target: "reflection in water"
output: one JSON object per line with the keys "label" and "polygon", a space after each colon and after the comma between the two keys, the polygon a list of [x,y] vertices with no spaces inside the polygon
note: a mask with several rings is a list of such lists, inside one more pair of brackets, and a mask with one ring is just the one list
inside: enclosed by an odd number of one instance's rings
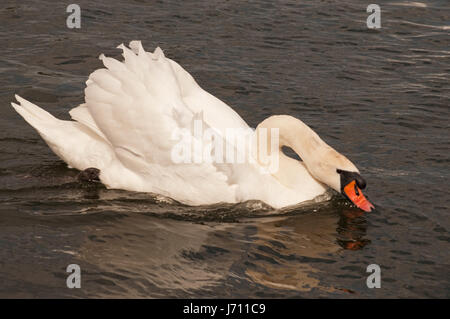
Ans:
{"label": "reflection in water", "polygon": [[[259,223],[257,227],[257,239],[254,246],[255,252],[253,252],[256,259],[265,259],[265,262],[259,262],[257,267],[248,269],[246,273],[256,282],[269,287],[287,289],[292,289],[298,291],[308,291],[315,288],[331,292],[335,290],[313,275],[319,272],[318,266],[322,263],[334,263],[334,256],[342,248],[355,250],[363,248],[369,241],[364,238],[366,229],[365,218],[353,209],[344,208],[339,215],[335,213],[315,213],[276,219]],[[356,216],[361,220],[355,221]]]}
{"label": "reflection in water", "polygon": [[121,295],[131,297],[196,296],[208,296],[208,292],[227,285],[230,280],[248,281],[267,288],[290,290],[304,292],[316,288],[327,292],[335,291],[335,287],[330,286],[320,278],[320,265],[334,263],[335,255],[342,249],[359,249],[369,242],[364,238],[366,226],[365,220],[352,209],[346,208],[338,214],[325,208],[315,212],[293,213],[260,217],[248,217],[248,212],[242,211],[242,216],[237,223],[200,222],[194,223],[166,218],[159,218],[145,213],[121,214],[111,223],[87,226],[85,238],[77,249],[79,258],[83,264],[89,264],[88,280],[83,289],[96,296]]}
{"label": "reflection in water", "polygon": [[79,183],[79,186],[82,190],[82,197],[87,200],[96,200],[100,199],[99,190],[99,184],[87,183]]}
{"label": "reflection in water", "polygon": [[365,218],[364,212],[357,210],[344,209],[342,210],[338,224],[337,233],[338,231],[337,241],[340,246],[345,249],[352,250],[357,250],[361,249],[365,246],[370,243],[370,240],[365,238],[367,226],[367,222]]}
{"label": "reflection in water", "polygon": [[[207,291],[209,286],[215,286],[227,275],[232,263],[237,261],[237,256],[230,252],[238,250],[237,242],[220,236],[231,224],[202,225],[193,223],[187,227],[186,223],[170,219],[149,217],[143,214],[138,216],[125,216],[113,224],[90,228],[80,248],[79,258],[96,269],[92,274],[92,281],[84,286],[96,296],[108,296],[122,294],[127,297],[160,297],[181,296],[202,289]],[[105,281],[110,285],[104,285]]]}

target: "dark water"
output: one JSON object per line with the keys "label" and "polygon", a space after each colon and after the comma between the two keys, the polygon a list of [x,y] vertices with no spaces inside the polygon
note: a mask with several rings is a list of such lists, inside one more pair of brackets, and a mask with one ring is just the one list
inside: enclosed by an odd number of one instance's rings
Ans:
{"label": "dark water", "polygon": [[[0,297],[335,297],[339,298],[384,297],[450,297],[449,200],[450,3],[445,0],[410,3],[402,1],[377,1],[382,11],[382,30],[368,30],[365,23],[367,2],[354,0],[334,1],[127,1],[105,1],[101,4],[78,0],[82,10],[82,28],[78,30],[65,28],[66,4],[56,1],[2,1],[0,7],[0,88]],[[275,212],[259,202],[193,208],[154,196],[81,185],[75,182],[76,171],[68,169],[49,149],[36,133],[9,105],[15,92],[66,120],[71,108],[83,102],[84,83],[90,72],[101,66],[98,54],[120,56],[116,46],[139,38],[149,51],[160,45],[167,55],[186,67],[204,88],[229,104],[253,127],[271,114],[289,114],[300,118],[315,129],[323,139],[355,162],[368,182],[367,193],[378,209],[373,213],[362,214],[337,196],[325,203]],[[79,263],[82,273],[82,289],[66,289],[66,266]],[[381,266],[381,289],[369,289],[366,285],[366,267],[373,262]]]}

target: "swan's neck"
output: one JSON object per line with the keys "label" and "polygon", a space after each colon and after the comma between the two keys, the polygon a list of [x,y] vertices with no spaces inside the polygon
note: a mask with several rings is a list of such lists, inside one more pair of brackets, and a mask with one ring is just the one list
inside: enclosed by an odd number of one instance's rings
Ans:
{"label": "swan's neck", "polygon": [[[305,167],[299,167],[303,165],[307,168],[310,175],[319,181],[339,191],[340,185],[339,175],[336,172],[336,168],[347,169],[351,171],[357,171],[356,167],[346,158],[337,152],[323,141],[313,130],[301,121],[293,117],[285,115],[278,115],[269,117],[258,125],[256,131],[258,138],[267,136],[268,152],[269,157],[278,161],[278,170],[271,170],[271,174],[281,181],[295,178],[295,174]],[[303,162],[296,161],[285,155],[282,151],[283,145],[292,148],[300,157]],[[278,130],[278,143],[272,143],[274,133],[273,129]],[[258,154],[260,154],[261,150],[258,142]],[[261,164],[259,156],[257,161]],[[263,135],[261,131],[266,131]]]}

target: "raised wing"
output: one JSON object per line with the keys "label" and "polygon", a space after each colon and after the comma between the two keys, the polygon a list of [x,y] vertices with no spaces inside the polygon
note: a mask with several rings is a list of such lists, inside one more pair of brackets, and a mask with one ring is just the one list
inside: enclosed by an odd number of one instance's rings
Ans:
{"label": "raised wing", "polygon": [[[224,128],[230,125],[247,127],[244,121],[232,110],[222,102],[201,89],[189,74],[173,61],[166,58],[159,47],[153,53],[145,52],[139,42],[135,41],[130,44],[133,51],[122,45],[118,46],[123,50],[124,62],[100,55],[105,67],[90,74],[85,91],[85,104],[71,111],[72,117],[106,139],[111,145],[117,157],[126,168],[142,178],[139,189],[132,190],[153,191],[179,198],[197,196],[206,196],[211,203],[221,201],[234,201],[236,185],[231,185],[226,174],[211,163],[174,163],[172,153],[175,146],[179,141],[174,140],[174,133],[182,129],[190,130],[194,119],[203,111],[203,122],[206,127]],[[124,188],[122,185],[108,185],[112,187]],[[199,138],[194,137],[197,143]]]}

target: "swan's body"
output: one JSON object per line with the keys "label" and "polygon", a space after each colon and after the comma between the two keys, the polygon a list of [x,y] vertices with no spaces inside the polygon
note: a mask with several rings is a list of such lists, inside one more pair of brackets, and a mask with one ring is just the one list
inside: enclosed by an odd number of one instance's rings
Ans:
{"label": "swan's body", "polygon": [[221,202],[237,202],[254,199],[263,201],[276,208],[295,204],[312,199],[326,191],[329,186],[340,192],[341,185],[335,168],[357,173],[357,168],[346,158],[327,145],[307,126],[300,121],[289,116],[274,116],[262,122],[257,128],[280,128],[280,146],[287,145],[299,154],[304,162],[292,159],[279,152],[279,169],[268,174],[262,173],[260,164],[247,161],[238,164],[228,163],[174,163],[170,153],[178,141],[173,139],[173,132],[179,129],[189,129],[193,119],[200,119],[205,127],[213,128],[227,144],[225,131],[230,128],[239,129],[249,133],[249,128],[245,121],[227,105],[199,87],[191,75],[175,62],[165,57],[161,49],[157,48],[154,53],[145,52],[139,41],[131,41],[129,49],[121,45],[125,59],[123,63],[111,58],[100,56],[106,68],[97,70],[90,75],[85,92],[85,103],[71,110],[70,115],[74,121],[64,121],[57,119],[37,106],[16,95],[19,104],[12,104],[18,113],[35,128],[53,151],[71,167],[82,170],[92,167],[99,169],[101,182],[110,188],[161,194],[188,204],[197,205]]}

